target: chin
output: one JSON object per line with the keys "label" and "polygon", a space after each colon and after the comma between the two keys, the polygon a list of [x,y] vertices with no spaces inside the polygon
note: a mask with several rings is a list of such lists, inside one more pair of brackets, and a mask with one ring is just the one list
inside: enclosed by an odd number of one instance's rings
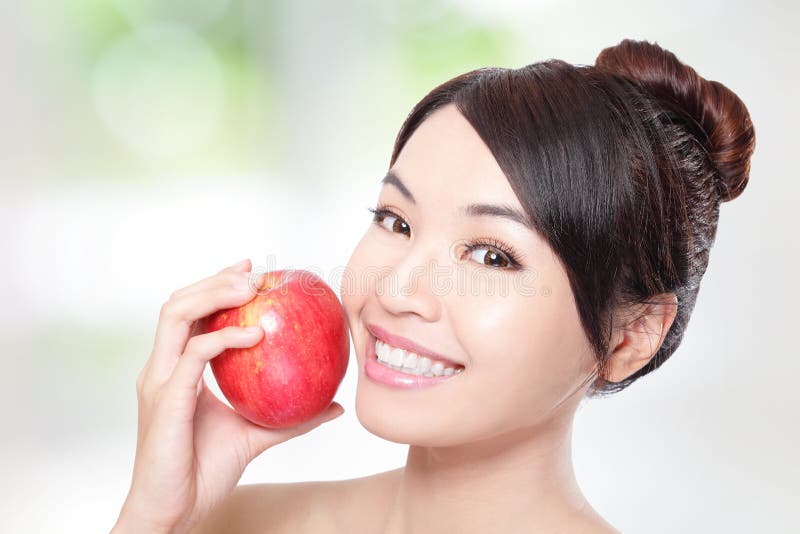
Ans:
{"label": "chin", "polygon": [[469,392],[471,384],[467,375],[451,378],[452,382],[416,390],[390,387],[377,383],[366,375],[365,358],[375,359],[374,337],[369,335],[367,344],[357,356],[358,373],[355,404],[356,416],[363,427],[372,434],[388,441],[401,444],[430,447],[440,447],[457,445],[470,441],[472,433],[479,433],[481,423],[477,421],[472,410],[463,404],[464,400],[474,397]]}
{"label": "chin", "polygon": [[358,420],[366,430],[380,438],[400,444],[412,444],[414,436],[414,430],[419,430],[419,425],[414,425],[418,428],[409,428],[402,414],[395,414],[391,404],[379,402],[376,395],[364,391],[373,385],[364,383],[365,377],[359,377],[360,382],[357,387],[355,407]]}
{"label": "chin", "polygon": [[403,402],[399,399],[395,400],[383,399],[381,394],[371,390],[376,385],[360,382],[357,387],[355,407],[357,417],[361,425],[370,433],[385,440],[400,444],[430,447],[439,447],[456,445],[464,442],[454,428],[444,422],[428,417],[422,417],[416,411],[404,410],[397,403]]}

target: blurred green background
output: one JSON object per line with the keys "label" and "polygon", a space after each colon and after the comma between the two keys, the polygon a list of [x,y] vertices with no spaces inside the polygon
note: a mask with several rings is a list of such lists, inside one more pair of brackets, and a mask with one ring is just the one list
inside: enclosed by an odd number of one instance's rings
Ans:
{"label": "blurred green background", "polygon": [[[35,46],[33,58],[28,52],[16,58],[26,84],[26,102],[38,120],[30,121],[13,159],[16,177],[50,175],[54,168],[76,180],[139,181],[165,175],[252,173],[268,169],[291,174],[293,179],[316,184],[315,174],[350,161],[356,144],[361,154],[377,154],[386,148],[382,138],[363,134],[367,124],[372,132],[394,130],[409,104],[435,84],[465,70],[489,63],[511,64],[521,50],[519,37],[507,21],[484,19],[480,6],[471,11],[440,0],[396,3],[370,2],[252,2],[237,0],[115,0],[49,1],[13,8],[19,49]],[[303,150],[313,143],[317,158],[304,157]],[[40,157],[45,140],[48,156]]]}
{"label": "blurred green background", "polygon": [[[0,532],[88,532],[110,530],[126,494],[132,468],[136,421],[135,376],[148,357],[160,304],[174,291],[247,256],[257,265],[311,267],[327,275],[344,266],[364,230],[399,127],[412,106],[432,87],[464,71],[483,66],[517,67],[550,58],[591,65],[599,51],[628,37],[656,41],[710,79],[722,81],[741,96],[752,113],[758,138],[750,185],[741,198],[723,208],[717,243],[689,331],[679,354],[653,377],[615,399],[583,406],[576,428],[576,467],[589,500],[617,527],[630,532],[782,532],[800,469],[793,453],[800,445],[793,378],[800,369],[790,335],[795,289],[785,289],[799,255],[797,240],[783,241],[774,229],[792,227],[798,112],[785,106],[796,93],[796,4],[791,2],[603,2],[438,0],[394,2],[344,1],[164,0],[34,0],[0,5],[0,156],[0,243],[2,247],[0,328],[3,344],[1,369]],[[350,478],[402,465],[406,448],[367,435],[354,416],[355,357],[337,398],[349,411],[340,421],[267,452],[247,469],[243,482]]]}

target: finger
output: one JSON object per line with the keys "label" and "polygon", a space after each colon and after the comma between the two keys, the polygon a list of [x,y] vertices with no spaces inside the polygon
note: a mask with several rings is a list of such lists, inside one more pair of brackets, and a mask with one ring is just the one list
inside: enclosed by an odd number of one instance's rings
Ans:
{"label": "finger", "polygon": [[193,292],[171,299],[162,308],[156,334],[152,356],[150,379],[161,383],[171,375],[179,356],[185,349],[192,330],[197,330],[194,322],[222,309],[233,308],[246,304],[255,296],[256,290],[263,281],[264,274],[256,274],[253,280],[249,280],[250,273],[240,273],[237,282],[230,284],[225,284],[202,291]]}
{"label": "finger", "polygon": [[217,284],[220,280],[224,280],[226,275],[241,272],[249,272],[251,269],[251,263],[249,259],[246,259],[225,268],[210,276],[176,291],[172,296],[181,296],[185,294],[208,288]]}
{"label": "finger", "polygon": [[[200,281],[178,290],[172,293],[169,300],[171,301],[186,294],[226,284],[234,284],[237,278],[241,277],[240,273],[246,273],[250,271],[251,267],[251,263],[249,259],[244,259],[221,270],[217,273]],[[164,349],[163,334],[159,331],[163,331],[160,320],[169,301],[163,304],[157,327],[154,345],[154,351]],[[178,340],[171,349],[179,353],[183,351],[188,337],[187,335],[187,339]],[[190,328],[190,335],[196,334],[196,325],[192,324]],[[152,362],[148,359],[147,366]],[[160,373],[163,377],[163,368]]]}
{"label": "finger", "polygon": [[332,402],[324,411],[310,420],[291,428],[283,429],[269,429],[255,424],[242,418],[243,423],[247,426],[246,431],[248,439],[250,458],[247,460],[250,461],[269,448],[273,446],[293,438],[307,433],[317,427],[338,417],[344,413],[344,409],[342,405],[337,402]]}
{"label": "finger", "polygon": [[260,341],[265,331],[259,326],[245,328],[229,326],[219,330],[191,338],[184,353],[180,358],[166,385],[173,394],[180,394],[190,395],[196,399],[200,392],[199,385],[207,362],[229,348],[244,348],[253,346]]}
{"label": "finger", "polygon": [[197,385],[196,396],[198,397],[202,394],[203,390],[207,388],[204,377],[203,378],[201,374],[201,378]]}

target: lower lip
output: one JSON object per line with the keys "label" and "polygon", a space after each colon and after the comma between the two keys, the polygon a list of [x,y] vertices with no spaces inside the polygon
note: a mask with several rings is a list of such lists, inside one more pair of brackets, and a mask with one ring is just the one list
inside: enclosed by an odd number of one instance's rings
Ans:
{"label": "lower lip", "polygon": [[463,372],[447,376],[436,376],[430,377],[407,374],[385,366],[378,362],[375,350],[375,338],[370,335],[370,342],[367,348],[364,369],[365,375],[374,382],[395,388],[404,389],[417,389],[431,387],[460,376]]}

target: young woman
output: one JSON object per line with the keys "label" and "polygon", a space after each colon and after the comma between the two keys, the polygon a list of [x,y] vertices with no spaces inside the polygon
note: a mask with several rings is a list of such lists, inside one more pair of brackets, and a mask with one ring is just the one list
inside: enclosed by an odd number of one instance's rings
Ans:
{"label": "young woman", "polygon": [[415,106],[400,130],[370,227],[352,255],[341,290],[358,364],[357,415],[366,430],[391,441],[410,444],[405,467],[354,480],[235,487],[248,463],[267,448],[310,430],[342,413],[337,402],[315,419],[290,430],[265,430],[239,417],[202,386],[205,363],[228,347],[253,346],[264,332],[232,328],[193,336],[192,323],[216,310],[241,305],[253,297],[247,260],[174,293],[162,308],[151,356],[137,380],[140,416],[133,481],[114,532],[344,532],[353,533],[618,532],[589,505],[574,477],[571,455],[572,416],[583,398],[617,392],[660,366],[676,350],[687,326],[714,241],[720,203],[737,197],[746,185],[756,137],[745,104],[723,84],[705,79],[656,44],[626,40],[601,52],[594,66],[575,66],[555,59],[516,69],[486,68],[465,73],[435,88]]}

